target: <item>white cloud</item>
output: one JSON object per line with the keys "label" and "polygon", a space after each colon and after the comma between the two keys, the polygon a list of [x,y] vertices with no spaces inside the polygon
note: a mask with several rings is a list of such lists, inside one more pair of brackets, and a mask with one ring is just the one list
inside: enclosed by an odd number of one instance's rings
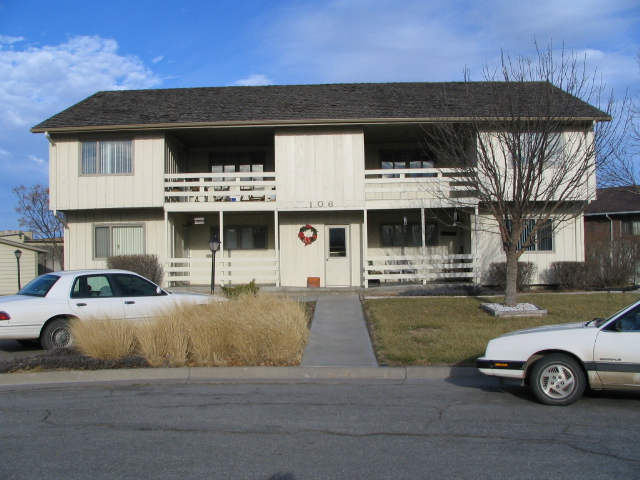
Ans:
{"label": "white cloud", "polygon": [[534,39],[544,48],[552,41],[554,48],[588,52],[587,67],[596,68],[628,69],[639,78],[635,56],[640,47],[639,25],[640,9],[636,0],[561,2],[554,0],[538,0],[534,2],[515,2],[511,0],[488,0],[484,2],[470,2],[466,0],[404,0],[400,6],[396,0],[330,0],[326,2],[311,2],[297,3],[280,12],[279,19],[268,31],[267,44],[275,53],[280,77],[293,78],[295,82],[321,82],[432,81],[461,80],[465,66],[470,68],[473,79],[479,79],[483,64],[498,65],[501,48],[515,56],[535,54]]}
{"label": "white cloud", "polygon": [[44,159],[37,157],[33,155],[28,155],[28,157],[30,160],[38,165],[44,165],[47,163]]}
{"label": "white cloud", "polygon": [[0,125],[25,128],[78,101],[100,90],[115,90],[153,87],[161,82],[160,78],[147,68],[138,57],[119,55],[117,41],[96,36],[79,36],[70,38],[66,43],[60,45],[4,50],[0,49]]}
{"label": "white cloud", "polygon": [[156,64],[160,62],[164,59],[164,56],[157,56],[150,61],[155,64]]}
{"label": "white cloud", "polygon": [[244,86],[250,86],[271,85],[275,83],[266,76],[261,74],[252,74],[247,77],[243,79],[237,80],[233,85]]}
{"label": "white cloud", "polygon": [[22,37],[14,37],[10,36],[0,35],[0,45],[6,44],[10,45],[24,40],[24,38]]}

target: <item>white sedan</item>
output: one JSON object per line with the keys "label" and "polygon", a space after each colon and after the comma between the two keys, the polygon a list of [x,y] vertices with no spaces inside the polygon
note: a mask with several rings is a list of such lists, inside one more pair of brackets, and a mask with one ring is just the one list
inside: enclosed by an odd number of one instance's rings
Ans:
{"label": "white sedan", "polygon": [[0,339],[14,339],[24,343],[39,341],[46,350],[62,347],[69,347],[74,343],[67,321],[74,318],[83,319],[97,317],[104,317],[134,320],[149,318],[160,308],[178,303],[207,304],[211,297],[207,295],[183,292],[168,292],[138,274],[123,270],[79,270],[55,272],[41,275],[30,282],[15,295],[0,297]]}
{"label": "white sedan", "polygon": [[595,319],[587,322],[553,325],[511,332],[491,340],[488,344],[485,355],[476,361],[476,366],[483,374],[499,377],[505,383],[524,385],[528,383],[537,399],[546,405],[568,405],[580,398],[587,386],[593,389],[627,389],[640,390],[640,300],[630,305],[607,319]]}

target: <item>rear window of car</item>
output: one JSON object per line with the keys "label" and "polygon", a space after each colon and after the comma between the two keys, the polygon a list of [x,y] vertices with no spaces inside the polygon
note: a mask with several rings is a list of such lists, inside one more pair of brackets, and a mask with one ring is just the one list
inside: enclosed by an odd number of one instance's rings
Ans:
{"label": "rear window of car", "polygon": [[54,284],[58,281],[60,277],[55,275],[43,275],[36,278],[30,282],[18,292],[19,295],[23,295],[32,296],[42,297],[46,296]]}

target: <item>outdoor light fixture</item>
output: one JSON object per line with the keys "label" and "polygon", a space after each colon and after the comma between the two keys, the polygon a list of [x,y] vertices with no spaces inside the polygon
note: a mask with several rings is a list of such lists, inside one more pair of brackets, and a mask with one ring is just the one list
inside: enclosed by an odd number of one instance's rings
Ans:
{"label": "outdoor light fixture", "polygon": [[211,282],[211,295],[215,294],[214,293],[215,275],[215,256],[220,247],[220,242],[216,234],[209,240],[209,246],[212,253],[212,259]]}
{"label": "outdoor light fixture", "polygon": [[21,250],[17,250],[13,252],[15,256],[17,261],[17,270],[18,286],[18,290],[21,290],[21,284],[20,263],[20,259],[22,255],[22,251]]}

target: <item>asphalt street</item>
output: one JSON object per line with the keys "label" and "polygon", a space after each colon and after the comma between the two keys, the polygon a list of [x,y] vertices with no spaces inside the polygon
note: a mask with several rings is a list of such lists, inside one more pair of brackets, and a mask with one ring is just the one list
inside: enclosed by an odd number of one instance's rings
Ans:
{"label": "asphalt street", "polygon": [[257,384],[211,383],[118,386],[111,384],[55,387],[5,386],[0,390],[0,434],[2,438],[0,479],[119,479],[138,478],[303,480],[307,479],[525,479],[540,478],[585,479],[640,478],[640,394],[614,392],[588,396],[569,407],[548,407],[536,403],[527,388],[501,387],[492,379],[479,377],[442,380],[426,379],[389,384],[356,380],[320,384],[308,383]]}

